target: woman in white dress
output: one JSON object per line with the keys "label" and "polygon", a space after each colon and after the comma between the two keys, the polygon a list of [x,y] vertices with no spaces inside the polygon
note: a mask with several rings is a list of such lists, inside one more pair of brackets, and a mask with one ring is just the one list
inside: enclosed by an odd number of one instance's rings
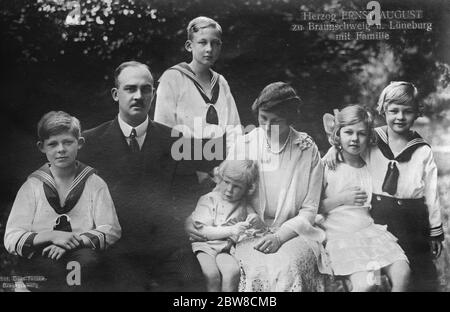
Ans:
{"label": "woman in white dress", "polygon": [[257,161],[260,178],[252,206],[264,222],[267,230],[263,234],[249,237],[237,243],[235,255],[241,265],[241,276],[240,291],[324,291],[323,277],[319,272],[318,263],[320,263],[324,232],[313,226],[320,200],[323,172],[320,156],[316,145],[306,133],[296,131],[290,126],[298,115],[301,101],[292,87],[282,82],[276,82],[265,87],[252,106],[252,110],[258,117],[259,127],[239,139],[230,151],[228,158],[249,159]]}

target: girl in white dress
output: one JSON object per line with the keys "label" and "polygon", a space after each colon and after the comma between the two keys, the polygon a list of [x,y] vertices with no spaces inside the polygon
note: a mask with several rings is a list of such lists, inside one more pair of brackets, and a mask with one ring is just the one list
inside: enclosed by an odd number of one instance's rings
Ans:
{"label": "girl in white dress", "polygon": [[386,273],[392,285],[392,291],[405,291],[407,286],[410,272],[408,260],[394,236],[387,231],[386,226],[375,224],[369,213],[371,199],[372,185],[371,176],[361,155],[366,149],[374,136],[370,114],[363,108],[357,105],[353,105],[345,108],[334,117],[327,113],[324,117],[324,124],[326,132],[330,135],[330,141],[341,153],[344,162],[339,163],[336,170],[330,170],[325,166],[324,183],[324,194],[319,212],[325,217],[322,223],[327,235],[326,247],[334,275],[348,277],[352,284],[352,291],[370,291],[380,282],[377,278],[380,269]]}

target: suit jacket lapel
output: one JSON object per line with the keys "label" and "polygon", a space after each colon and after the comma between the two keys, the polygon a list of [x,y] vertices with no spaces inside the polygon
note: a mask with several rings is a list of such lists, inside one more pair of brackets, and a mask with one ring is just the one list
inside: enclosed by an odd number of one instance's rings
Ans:
{"label": "suit jacket lapel", "polygon": [[108,161],[111,173],[109,174],[113,180],[108,179],[109,184],[113,184],[119,182],[118,178],[121,180],[122,177],[128,176],[131,168],[129,167],[132,165],[130,159],[130,149],[125,137],[122,132],[119,125],[117,116],[113,121],[109,127],[99,139],[100,139],[105,150],[100,152],[105,156],[105,161]]}
{"label": "suit jacket lapel", "polygon": [[126,139],[121,130],[118,121],[118,117],[116,117],[111,124],[101,139],[106,143],[105,146],[108,146],[111,152],[115,152],[111,155],[121,155],[125,154],[129,152],[129,146],[127,143]]}

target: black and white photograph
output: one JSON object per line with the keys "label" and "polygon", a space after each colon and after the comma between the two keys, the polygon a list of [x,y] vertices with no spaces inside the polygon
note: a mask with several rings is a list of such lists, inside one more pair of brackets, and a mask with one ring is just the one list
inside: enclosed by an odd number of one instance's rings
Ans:
{"label": "black and white photograph", "polygon": [[[450,292],[449,214],[450,210],[450,4],[448,0],[98,0],[1,0],[0,4],[2,97],[0,121],[3,146],[1,154],[0,241],[0,292],[160,292],[172,295],[166,307],[192,309],[251,307],[276,308],[278,292]],[[212,302],[205,293],[223,293]]]}

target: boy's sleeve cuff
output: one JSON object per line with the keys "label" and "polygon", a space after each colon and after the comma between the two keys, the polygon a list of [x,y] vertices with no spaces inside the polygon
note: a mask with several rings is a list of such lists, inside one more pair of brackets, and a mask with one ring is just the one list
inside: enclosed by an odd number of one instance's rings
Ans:
{"label": "boy's sleeve cuff", "polygon": [[87,237],[91,244],[91,248],[93,249],[102,250],[106,249],[106,238],[105,234],[97,230],[91,230],[81,234],[79,235]]}
{"label": "boy's sleeve cuff", "polygon": [[35,248],[33,244],[34,239],[37,234],[36,232],[25,232],[20,238],[17,242],[15,249],[16,249],[17,254],[23,257],[30,259],[33,255],[35,251]]}
{"label": "boy's sleeve cuff", "polygon": [[438,226],[430,229],[430,237],[437,240],[442,241],[444,240],[444,233],[442,224]]}

